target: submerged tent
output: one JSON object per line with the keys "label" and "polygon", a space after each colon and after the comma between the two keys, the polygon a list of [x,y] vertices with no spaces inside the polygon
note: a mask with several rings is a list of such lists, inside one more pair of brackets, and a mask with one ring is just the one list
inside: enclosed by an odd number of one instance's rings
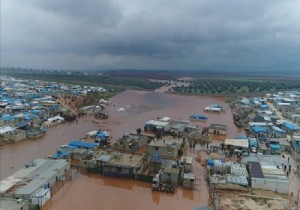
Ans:
{"label": "submerged tent", "polygon": [[96,134],[96,138],[102,139],[106,139],[105,138],[110,136],[111,135],[107,132],[100,132]]}
{"label": "submerged tent", "polygon": [[192,114],[190,117],[191,120],[206,120],[209,118],[205,115],[200,115],[202,114],[196,115],[198,114]]}

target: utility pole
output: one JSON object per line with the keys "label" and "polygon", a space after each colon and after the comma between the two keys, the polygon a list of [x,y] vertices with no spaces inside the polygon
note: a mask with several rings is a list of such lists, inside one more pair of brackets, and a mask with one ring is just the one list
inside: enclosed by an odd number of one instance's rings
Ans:
{"label": "utility pole", "polygon": [[297,202],[297,209],[299,206],[299,191],[298,189]]}

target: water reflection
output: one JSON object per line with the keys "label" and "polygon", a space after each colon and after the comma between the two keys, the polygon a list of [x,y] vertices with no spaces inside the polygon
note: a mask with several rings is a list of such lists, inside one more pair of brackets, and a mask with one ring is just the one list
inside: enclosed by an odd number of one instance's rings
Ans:
{"label": "water reflection", "polygon": [[184,189],[182,190],[183,198],[190,200],[194,200],[193,196],[194,194],[192,190]]}
{"label": "water reflection", "polygon": [[160,201],[160,192],[154,191],[152,191],[152,199],[153,203],[157,204],[158,205]]}

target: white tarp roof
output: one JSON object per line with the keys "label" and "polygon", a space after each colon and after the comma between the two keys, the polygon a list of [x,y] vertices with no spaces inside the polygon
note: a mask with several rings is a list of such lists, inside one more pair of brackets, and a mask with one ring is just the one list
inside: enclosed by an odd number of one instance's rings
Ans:
{"label": "white tarp roof", "polygon": [[249,122],[249,125],[250,127],[255,126],[271,126],[274,124],[270,122]]}
{"label": "white tarp roof", "polygon": [[269,117],[264,117],[264,120],[270,122],[271,122],[271,118]]}
{"label": "white tarp roof", "polygon": [[225,139],[225,145],[230,145],[238,147],[247,148],[249,147],[249,144],[248,139]]}
{"label": "white tarp roof", "polygon": [[162,121],[167,122],[171,120],[171,118],[169,117],[164,117],[159,120]]}
{"label": "white tarp roof", "polygon": [[48,121],[53,122],[51,121],[60,120],[64,120],[64,118],[59,116],[53,116],[55,117],[48,118]]}
{"label": "white tarp roof", "polygon": [[204,110],[207,111],[221,111],[222,109],[221,108],[213,107],[205,107]]}
{"label": "white tarp roof", "polygon": [[15,129],[9,126],[5,126],[7,127],[0,127],[0,134],[3,134],[14,130]]}
{"label": "white tarp roof", "polygon": [[163,126],[163,127],[168,125],[169,123],[168,122],[164,122],[152,120],[149,121],[145,123],[148,124],[158,126]]}

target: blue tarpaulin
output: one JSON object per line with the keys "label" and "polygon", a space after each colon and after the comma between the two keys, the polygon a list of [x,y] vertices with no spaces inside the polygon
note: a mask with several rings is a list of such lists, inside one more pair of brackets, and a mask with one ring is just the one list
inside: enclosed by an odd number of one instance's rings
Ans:
{"label": "blue tarpaulin", "polygon": [[70,152],[68,151],[56,151],[58,152],[54,154],[53,153],[52,158],[59,159],[64,157],[70,155]]}
{"label": "blue tarpaulin", "polygon": [[5,115],[1,118],[5,121],[12,121],[16,119],[16,117],[8,115]]}
{"label": "blue tarpaulin", "polygon": [[275,126],[272,126],[272,129],[277,133],[285,134],[286,132],[283,130]]}
{"label": "blue tarpaulin", "polygon": [[38,115],[43,111],[39,110],[30,110],[29,112],[35,115]]}
{"label": "blue tarpaulin", "polygon": [[209,118],[205,115],[201,115],[193,114],[190,116],[190,119],[201,120],[206,120]]}
{"label": "blue tarpaulin", "polygon": [[300,127],[292,123],[286,122],[285,121],[284,126],[291,130],[300,130]]}
{"label": "blue tarpaulin", "polygon": [[160,162],[160,158],[159,154],[153,154],[151,159],[152,159],[153,162]]}
{"label": "blue tarpaulin", "polygon": [[257,147],[257,140],[254,138],[249,138],[249,143],[250,147]]}
{"label": "blue tarpaulin", "polygon": [[59,107],[58,105],[51,105],[50,108],[51,111],[57,110]]}
{"label": "blue tarpaulin", "polygon": [[210,159],[207,160],[207,165],[208,165],[212,167],[214,166],[214,160]]}
{"label": "blue tarpaulin", "polygon": [[253,132],[258,133],[267,133],[267,129],[263,127],[259,126],[253,126],[252,128]]}
{"label": "blue tarpaulin", "polygon": [[27,126],[28,124],[24,122],[19,122],[15,125],[17,128],[21,128]]}
{"label": "blue tarpaulin", "polygon": [[160,155],[158,151],[157,151],[153,153],[151,157],[151,160],[154,162],[160,162],[161,160]]}
{"label": "blue tarpaulin", "polygon": [[243,135],[239,135],[238,134],[237,139],[248,139],[248,137]]}
{"label": "blue tarpaulin", "polygon": [[65,145],[64,148],[68,149],[72,149],[71,150],[79,147],[77,146]]}
{"label": "blue tarpaulin", "polygon": [[98,146],[97,144],[93,143],[86,142],[77,140],[74,140],[70,142],[69,145],[74,146],[80,147],[82,148],[91,149]]}
{"label": "blue tarpaulin", "polygon": [[276,144],[270,144],[270,148],[273,150],[279,150],[281,148],[280,145]]}
{"label": "blue tarpaulin", "polygon": [[96,137],[101,139],[105,139],[106,136],[104,132],[99,132],[101,133],[98,133],[97,132]]}
{"label": "blue tarpaulin", "polygon": [[257,147],[257,142],[255,141],[250,141],[249,145],[251,146],[249,147]]}
{"label": "blue tarpaulin", "polygon": [[261,109],[268,109],[270,107],[266,104],[262,104],[258,107]]}

